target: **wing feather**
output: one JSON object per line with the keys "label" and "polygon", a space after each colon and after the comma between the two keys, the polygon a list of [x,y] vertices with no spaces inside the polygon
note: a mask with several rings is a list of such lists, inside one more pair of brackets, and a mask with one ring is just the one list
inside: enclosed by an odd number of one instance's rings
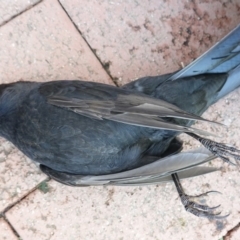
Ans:
{"label": "wing feather", "polygon": [[158,160],[154,162],[138,168],[118,173],[104,175],[94,176],[89,176],[77,175],[66,173],[58,172],[49,168],[45,166],[41,166],[41,170],[49,176],[54,179],[65,184],[75,186],[105,185],[138,185],[155,184],[167,181],[171,181],[171,174],[177,172],[181,178],[187,178],[196,176],[219,170],[215,168],[198,166],[215,158],[209,151],[203,148],[202,148],[187,152],[183,152],[166,157]]}
{"label": "wing feather", "polygon": [[[193,132],[197,134],[212,135],[210,133],[189,127],[185,127],[173,122],[168,121],[162,118],[177,118],[191,120],[197,120],[211,122],[193,114],[187,112],[168,102],[150,97],[146,95],[125,89],[120,89],[112,86],[96,83],[92,83],[80,81],[59,81],[58,85],[54,84],[54,87],[51,93],[51,85],[49,82],[45,87],[44,83],[40,88],[40,92],[46,95],[48,103],[60,107],[67,108],[67,109],[83,116],[99,120],[106,119],[132,125],[160,129],[164,129],[185,132]],[[108,89],[111,93],[107,93]]]}

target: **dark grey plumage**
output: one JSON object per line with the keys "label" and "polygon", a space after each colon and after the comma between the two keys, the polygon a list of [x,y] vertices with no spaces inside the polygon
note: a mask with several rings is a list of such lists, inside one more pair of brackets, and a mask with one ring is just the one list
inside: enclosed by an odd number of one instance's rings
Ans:
{"label": "dark grey plumage", "polygon": [[[78,81],[54,81],[45,83],[21,82],[8,85],[1,85],[0,109],[1,119],[0,134],[13,143],[30,158],[54,170],[73,174],[92,175],[111,174],[139,167],[153,161],[162,156],[168,148],[170,154],[177,149],[171,150],[171,143],[177,134],[181,132],[187,132],[199,134],[207,134],[204,132],[190,127],[192,120],[204,120],[198,117],[209,105],[216,101],[216,96],[227,80],[227,74],[218,75],[204,75],[171,81],[162,81],[166,77],[147,78],[140,80],[121,89],[103,84]],[[144,94],[139,93],[139,83]],[[151,88],[155,90],[150,94]],[[160,87],[155,87],[157,82]]]}
{"label": "dark grey plumage", "polygon": [[[195,120],[205,121],[200,116],[208,107],[240,85],[240,66],[236,67],[240,62],[229,72],[215,73],[207,73],[194,76],[180,78],[175,81],[170,79],[173,74],[154,77],[145,77],[120,88],[98,83],[79,81],[54,81],[42,83],[34,82],[22,82],[0,85],[0,135],[9,140],[25,154],[33,160],[41,164],[40,169],[57,181],[74,186],[102,185],[106,184],[121,185],[140,185],[157,183],[173,179],[186,209],[197,216],[216,217],[211,208],[191,202],[181,187],[178,177],[182,178],[191,177],[215,171],[216,169],[197,166],[218,156],[227,162],[229,156],[239,161],[238,150],[206,139],[197,135],[210,135],[212,134],[190,127]],[[180,153],[183,145],[175,137],[182,132],[186,133],[200,141],[211,152],[202,149],[187,153]]]}
{"label": "dark grey plumage", "polygon": [[[183,120],[176,120],[173,116],[190,119],[202,119],[197,116],[188,113],[167,102],[157,100],[136,92],[102,84],[78,81],[52,81],[54,82],[41,83],[19,82],[8,86],[4,85],[0,87],[2,92],[0,100],[1,118],[0,134],[12,142],[31,159],[58,171],[76,174],[91,175],[114,173],[138,167],[148,162],[148,157],[159,157],[163,154],[178,131],[185,132],[203,133],[203,131],[179,125]],[[167,120],[171,115],[172,122]],[[220,88],[217,85],[216,91]],[[144,128],[137,125],[144,125]]]}

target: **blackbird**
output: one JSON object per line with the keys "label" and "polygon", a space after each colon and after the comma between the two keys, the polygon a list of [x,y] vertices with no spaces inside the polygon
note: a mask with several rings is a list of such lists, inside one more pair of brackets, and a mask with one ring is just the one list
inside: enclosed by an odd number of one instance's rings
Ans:
{"label": "blackbird", "polygon": [[[193,202],[192,197],[185,194],[178,179],[191,177],[215,171],[215,168],[197,166],[218,157],[231,164],[229,157],[239,161],[238,149],[207,139],[213,134],[191,127],[194,121],[206,121],[210,124],[215,124],[199,116],[208,108],[208,107],[240,85],[240,66],[235,67],[231,71],[224,73],[208,73],[180,78],[174,81],[169,78],[174,74],[169,74],[153,77],[145,77],[119,88],[105,84],[75,80],[70,81],[66,80],[43,82],[18,82],[0,85],[0,135],[11,142],[20,150],[31,159],[39,163],[42,171],[55,180],[72,186],[107,185],[134,185],[155,184],[165,181],[173,180],[186,210],[197,216],[212,218],[224,218],[214,211],[218,207],[210,207]],[[205,148],[198,149],[188,152],[182,152],[182,143],[175,137],[181,133],[186,133],[199,141]]]}
{"label": "blackbird", "polygon": [[[179,173],[180,178],[190,177],[216,170],[215,169],[195,166],[214,158],[207,151],[201,150],[185,153],[180,153],[183,144],[175,138],[178,134],[184,132],[200,141],[214,156],[218,156],[227,162],[230,155],[239,161],[239,156],[234,154],[239,150],[207,139],[200,136],[209,133],[190,127],[194,120],[206,121],[199,116],[212,104],[217,101],[224,87],[232,79],[226,74],[206,74],[179,79],[175,81],[166,81],[167,75],[156,77],[143,78],[122,88],[99,83],[80,81],[52,81],[43,83],[37,82],[19,82],[0,85],[0,134],[12,143],[31,159],[41,164],[42,171],[56,180],[65,184],[76,186],[106,184],[121,185],[152,184],[168,180],[171,175],[179,188],[180,184],[178,177],[175,173]],[[187,210],[199,216],[214,217],[221,217],[213,213],[213,209],[205,206],[194,204],[189,200],[187,206]],[[188,197],[180,190],[181,199]],[[237,82],[240,86],[240,76]]]}

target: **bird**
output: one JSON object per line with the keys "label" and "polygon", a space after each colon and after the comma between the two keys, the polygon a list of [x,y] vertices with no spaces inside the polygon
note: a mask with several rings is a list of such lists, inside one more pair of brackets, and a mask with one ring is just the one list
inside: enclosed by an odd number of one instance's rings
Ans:
{"label": "bird", "polygon": [[[239,150],[209,139],[214,134],[192,127],[193,121],[203,121],[212,124],[218,124],[201,117],[202,113],[211,105],[240,85],[240,62],[236,61],[233,67],[226,72],[214,73],[209,70],[203,73],[187,76],[182,75],[175,80],[173,78],[182,71],[154,77],[145,77],[125,85],[121,88],[101,83],[76,80],[64,80],[41,82],[23,81],[0,85],[0,136],[11,142],[21,151],[32,160],[40,164],[40,169],[51,178],[61,183],[72,186],[109,185],[134,185],[157,184],[164,181],[173,181],[176,187],[183,205],[187,211],[199,217],[205,217],[211,219],[220,219],[225,217],[214,211],[219,207],[211,207],[194,202],[184,191],[179,180],[215,171],[215,168],[198,166],[217,157],[228,163],[232,157],[237,163],[240,159]],[[181,133],[185,133],[202,143],[203,148],[197,149],[187,152],[182,152],[182,142],[176,137]],[[232,32],[240,32],[240,27]],[[203,196],[211,192],[201,194],[197,197]],[[229,62],[229,58],[221,62]]]}

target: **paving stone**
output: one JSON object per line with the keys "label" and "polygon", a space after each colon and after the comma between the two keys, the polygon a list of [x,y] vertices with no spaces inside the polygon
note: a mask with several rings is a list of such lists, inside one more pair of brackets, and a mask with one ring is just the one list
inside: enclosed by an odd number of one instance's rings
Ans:
{"label": "paving stone", "polygon": [[26,195],[42,181],[47,177],[40,172],[37,166],[25,156],[15,148],[12,144],[1,139],[0,144],[0,212],[4,211],[8,207]]}
{"label": "paving stone", "polygon": [[123,84],[131,80],[148,75],[157,75],[174,71],[189,63],[194,59],[203,53],[240,23],[240,5],[239,0],[228,1],[226,0],[196,1],[182,0],[184,1],[170,0],[163,1],[155,0],[137,0],[133,1],[111,0],[93,1],[77,0],[60,0],[60,1],[72,19],[101,60],[108,67],[112,76],[118,80],[119,84]]}
{"label": "paving stone", "polygon": [[1,40],[0,45],[0,76],[1,82],[6,82],[22,80],[37,80],[42,81],[58,79],[83,79],[95,81],[99,81],[112,84],[112,82],[94,55],[80,35],[56,0],[44,1],[25,13],[0,28],[0,36]]}
{"label": "paving stone", "polygon": [[234,231],[230,231],[232,232],[225,238],[223,239],[226,240],[239,240],[240,238],[240,228],[238,224],[238,228],[233,230]]}
{"label": "paving stone", "polygon": [[0,0],[0,25],[4,24],[5,22],[10,20],[15,16],[30,8],[34,5],[41,1],[42,0],[9,0],[11,1]]}
{"label": "paving stone", "polygon": [[18,239],[15,234],[14,234],[12,230],[6,222],[7,221],[4,221],[1,217],[0,219],[0,239],[3,240],[18,240]]}

